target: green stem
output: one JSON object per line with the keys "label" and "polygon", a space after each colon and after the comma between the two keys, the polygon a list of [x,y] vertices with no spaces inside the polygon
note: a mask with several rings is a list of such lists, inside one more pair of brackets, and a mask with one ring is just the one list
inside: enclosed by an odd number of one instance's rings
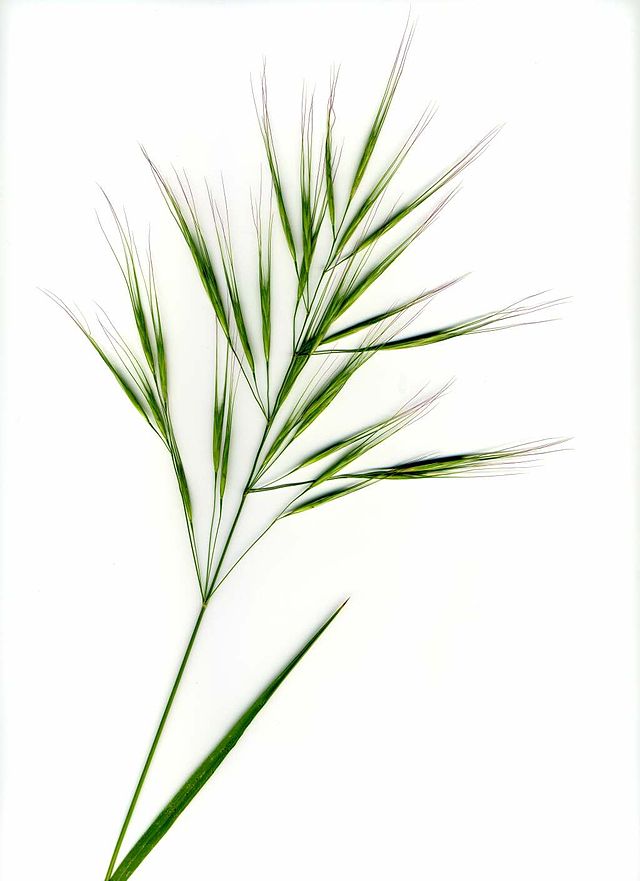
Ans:
{"label": "green stem", "polygon": [[114,870],[118,856],[153,759],[170,712],[181,681],[207,607],[206,603],[203,603],[198,614],[185,651],[167,701],[149,751],[130,803],[107,870],[105,881],[109,881]]}
{"label": "green stem", "polygon": [[205,602],[209,600],[216,588],[216,580],[219,574],[240,517],[249,492],[250,485],[254,477],[259,458],[267,438],[274,417],[277,410],[275,410],[270,419],[267,419],[260,443],[255,455],[249,477],[246,483],[232,523],[229,530],[217,564],[214,571],[205,595]]}

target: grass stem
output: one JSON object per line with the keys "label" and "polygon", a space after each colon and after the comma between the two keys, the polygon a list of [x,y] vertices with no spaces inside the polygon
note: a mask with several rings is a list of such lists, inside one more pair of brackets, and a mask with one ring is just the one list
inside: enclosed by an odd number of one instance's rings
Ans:
{"label": "grass stem", "polygon": [[111,859],[105,877],[105,881],[109,881],[115,868],[118,856],[147,776],[182,679],[207,607],[206,602],[203,602],[194,625],[159,723],[141,773],[136,786],[112,854]]}

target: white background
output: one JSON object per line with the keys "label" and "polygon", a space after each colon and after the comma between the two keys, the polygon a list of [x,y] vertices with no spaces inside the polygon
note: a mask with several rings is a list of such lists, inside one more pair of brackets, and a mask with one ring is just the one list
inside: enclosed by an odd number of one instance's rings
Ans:
{"label": "white background", "polygon": [[[509,479],[396,483],[375,488],[278,526],[237,569],[213,603],[132,829],[131,842],[249,700],[330,610],[348,594],[353,601],[246,734],[245,738],[135,876],[141,880],[437,879],[441,881],[631,881],[638,877],[637,669],[631,395],[634,318],[631,262],[633,18],[626,4],[413,3],[419,29],[378,159],[388,157],[427,101],[436,100],[440,111],[398,181],[408,194],[497,123],[508,123],[442,218],[371,297],[394,299],[472,269],[472,277],[440,298],[421,320],[425,327],[484,311],[546,288],[571,299],[559,322],[381,356],[356,381],[314,438],[391,410],[424,384],[458,378],[449,395],[404,443],[409,452],[468,449],[553,436],[571,436],[570,451],[549,457],[543,467]],[[249,186],[257,186],[262,155],[248,80],[267,58],[274,125],[291,182],[301,82],[315,86],[322,107],[331,63],[341,64],[335,137],[348,139],[343,162],[348,172],[386,76],[408,11],[402,3],[12,3],[3,14],[2,619],[2,878],[102,879],[119,823],[199,603],[177,498],[164,452],[77,331],[36,288],[47,287],[92,315],[94,299],[128,330],[125,293],[94,218],[103,185],[143,238],[151,222],[168,324],[179,436],[194,485],[206,488],[211,312],[137,147],[141,141],[165,170],[173,163],[217,184],[222,168],[240,243],[250,235]],[[255,442],[248,415],[235,460],[240,475]],[[250,512],[243,535],[251,537],[264,515]]]}

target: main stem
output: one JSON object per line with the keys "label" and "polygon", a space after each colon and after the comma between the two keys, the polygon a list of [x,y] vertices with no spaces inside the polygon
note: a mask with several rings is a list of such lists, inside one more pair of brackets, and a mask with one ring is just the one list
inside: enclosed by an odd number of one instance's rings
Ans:
{"label": "main stem", "polygon": [[207,607],[206,603],[203,603],[198,614],[171,690],[137,784],[135,789],[114,849],[105,878],[106,881],[110,879],[137,803],[162,734],[181,681]]}

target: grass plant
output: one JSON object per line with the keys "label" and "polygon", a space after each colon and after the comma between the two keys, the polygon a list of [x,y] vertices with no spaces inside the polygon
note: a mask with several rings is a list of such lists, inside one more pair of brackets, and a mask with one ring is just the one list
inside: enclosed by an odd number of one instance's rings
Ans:
{"label": "grass plant", "polygon": [[[215,354],[210,446],[213,487],[205,548],[198,543],[191,489],[174,429],[171,367],[151,248],[140,250],[126,218],[106,202],[113,233],[107,236],[129,296],[135,341],[129,342],[101,311],[92,329],[82,315],[51,294],[90,342],[131,403],[166,448],[172,464],[192,555],[199,600],[199,611],[159,723],[117,835],[104,876],[105,881],[123,881],[134,872],[208,780],[266,702],[343,608],[341,604],[265,689],[203,761],[137,841],[122,855],[127,832],[204,618],[214,595],[247,552],[280,520],[332,502],[386,480],[409,480],[508,473],[534,462],[554,445],[549,441],[477,451],[421,455],[408,460],[387,462],[378,447],[428,414],[449,386],[414,397],[388,415],[327,440],[311,453],[296,452],[296,444],[336,401],[355,375],[371,358],[402,350],[542,320],[540,311],[558,303],[537,296],[442,327],[415,330],[415,324],[431,301],[461,280],[453,279],[354,320],[350,311],[437,219],[455,193],[460,174],[485,151],[499,130],[488,132],[430,181],[420,183],[413,197],[388,203],[396,174],[433,119],[434,107],[425,109],[389,161],[378,163],[379,141],[403,73],[414,29],[406,27],[383,93],[352,170],[347,169],[335,137],[337,74],[331,76],[327,103],[318,114],[313,97],[303,94],[299,140],[299,183],[297,193],[285,185],[270,118],[266,73],[253,94],[270,182],[251,203],[256,252],[256,271],[252,290],[240,283],[225,194],[221,204],[207,187],[207,213],[199,208],[190,179],[183,173],[165,174],[145,150],[143,154],[187,249],[211,309]],[[229,473],[237,462],[238,394],[241,386],[249,391],[263,425],[239,500],[229,500]],[[283,294],[274,281],[274,236],[282,235],[295,278],[289,329],[274,334],[274,302]],[[232,556],[232,542],[247,506],[256,494],[273,493],[277,512],[249,546]],[[291,342],[283,370],[277,367],[273,345],[285,338]],[[363,458],[376,450],[380,464],[364,464]]]}

